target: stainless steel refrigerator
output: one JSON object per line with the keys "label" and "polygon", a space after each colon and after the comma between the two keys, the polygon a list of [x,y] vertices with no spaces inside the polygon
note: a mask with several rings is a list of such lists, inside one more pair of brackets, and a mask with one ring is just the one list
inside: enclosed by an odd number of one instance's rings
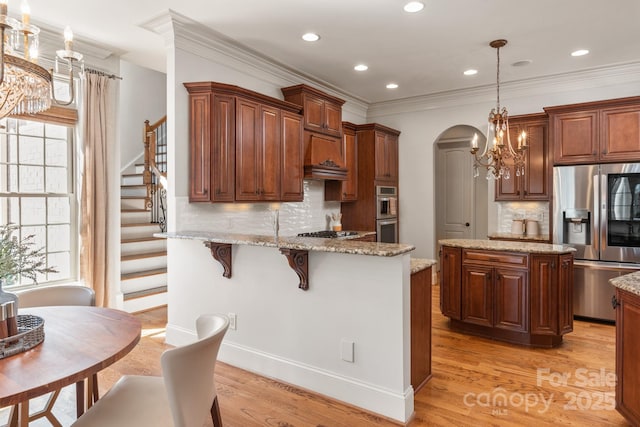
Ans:
{"label": "stainless steel refrigerator", "polygon": [[609,321],[615,321],[615,311],[612,306],[612,300],[615,290],[608,282],[610,278],[640,270],[640,163],[629,163],[554,167],[553,235],[553,243],[568,244],[576,248],[574,268],[574,315]]}

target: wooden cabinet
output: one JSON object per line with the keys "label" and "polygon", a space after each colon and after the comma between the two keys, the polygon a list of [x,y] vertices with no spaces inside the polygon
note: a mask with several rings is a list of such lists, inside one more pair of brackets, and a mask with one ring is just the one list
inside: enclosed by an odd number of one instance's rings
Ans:
{"label": "wooden cabinet", "polygon": [[327,94],[312,87],[302,84],[284,88],[281,89],[286,101],[299,105],[303,107],[304,125],[305,129],[311,131],[338,137],[342,137],[342,119],[341,108],[345,101]]}
{"label": "wooden cabinet", "polygon": [[573,255],[553,255],[533,254],[531,258],[531,310],[532,314],[531,325],[531,330],[534,334],[555,336],[564,334],[573,330],[573,311],[572,306],[573,296],[572,292],[573,286]]}
{"label": "wooden cabinet", "polygon": [[277,201],[301,201],[303,197],[302,177],[303,173],[302,154],[302,117],[298,106],[235,86],[212,82],[185,83],[190,99],[190,202]]}
{"label": "wooden cabinet", "polygon": [[640,352],[640,337],[637,332],[638,325],[640,325],[640,296],[617,287],[616,292],[616,299],[619,304],[616,309],[616,388],[615,392],[616,408],[626,419],[632,425],[636,426],[640,425],[640,364],[637,359]]}
{"label": "wooden cabinet", "polygon": [[512,254],[494,253],[488,261],[472,251],[465,251],[463,255],[462,271],[461,316],[461,321],[492,327],[522,332],[526,332],[528,327],[528,298],[527,263],[522,255]]}
{"label": "wooden cabinet", "polygon": [[[376,215],[377,210],[376,203],[376,185],[398,186],[398,150],[398,139],[401,132],[376,123],[355,125],[356,130],[357,152],[357,175],[358,195],[356,201],[342,204],[341,209],[343,215],[342,224],[345,229],[362,230],[377,230]],[[387,166],[376,166],[384,160],[387,162]],[[380,174],[388,175],[382,180],[378,179]],[[397,194],[401,194],[399,188]]]}
{"label": "wooden cabinet", "polygon": [[431,330],[432,282],[431,278],[432,274],[432,266],[412,274],[410,279],[411,295],[411,383],[416,394],[431,378]]}
{"label": "wooden cabinet", "polygon": [[545,113],[522,116],[515,116],[509,119],[510,137],[512,144],[516,145],[518,136],[525,130],[527,137],[527,142],[529,147],[525,152],[525,166],[524,175],[518,176],[514,168],[512,159],[507,160],[507,165],[510,169],[510,179],[502,179],[496,180],[495,201],[516,201],[525,200],[548,201],[550,197],[550,192],[552,176],[552,166],[550,160],[548,129],[548,118]]}
{"label": "wooden cabinet", "polygon": [[[461,282],[462,248],[444,246],[441,248],[440,273],[440,307],[442,314],[453,319],[461,320]],[[443,286],[446,282],[447,286]]]}
{"label": "wooden cabinet", "polygon": [[349,202],[357,200],[358,196],[358,154],[356,132],[356,125],[348,122],[343,122],[342,150],[344,163],[347,170],[347,176],[345,181],[325,181],[325,201],[334,201]]}
{"label": "wooden cabinet", "polygon": [[573,283],[573,254],[532,254],[452,247],[444,245],[442,249],[441,268],[441,312],[450,319],[450,327],[455,330],[514,343],[542,347],[553,347],[562,343],[562,335],[572,331],[573,321],[572,291]]}
{"label": "wooden cabinet", "polygon": [[398,182],[398,134],[381,128],[379,129],[374,129],[375,147],[375,181],[383,181]]}
{"label": "wooden cabinet", "polygon": [[554,164],[561,165],[618,162],[640,161],[640,96],[579,104],[550,107],[545,108],[550,120],[550,132],[554,156]]}

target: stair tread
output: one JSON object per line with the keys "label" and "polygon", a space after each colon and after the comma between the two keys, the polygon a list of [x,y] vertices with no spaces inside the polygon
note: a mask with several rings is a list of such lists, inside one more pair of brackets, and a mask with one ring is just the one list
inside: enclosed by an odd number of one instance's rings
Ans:
{"label": "stair tread", "polygon": [[144,212],[149,212],[149,210],[147,209],[142,209],[124,208],[126,209],[121,209],[122,214],[123,213]]}
{"label": "stair tread", "polygon": [[126,293],[123,295],[124,301],[129,300],[137,298],[140,298],[153,295],[167,292],[167,286],[160,286],[162,287],[157,287],[134,292]]}
{"label": "stair tread", "polygon": [[123,174],[120,176],[125,177],[143,177],[143,174],[141,173],[129,173],[127,174]]}
{"label": "stair tread", "polygon": [[157,227],[160,226],[156,223],[144,222],[140,223],[125,223],[121,224],[121,227],[138,227],[153,226]]}
{"label": "stair tread", "polygon": [[165,256],[167,255],[167,251],[165,250],[163,251],[147,252],[134,254],[124,255],[121,256],[121,261],[129,261],[133,260],[150,258],[157,257]]}
{"label": "stair tread", "polygon": [[148,241],[163,240],[165,239],[163,238],[150,236],[147,236],[143,237],[129,238],[121,239],[121,243],[123,244],[128,243],[135,243]]}
{"label": "stair tread", "polygon": [[146,185],[144,184],[128,184],[126,185],[121,185],[121,188],[125,188],[129,189],[134,188],[146,188]]}
{"label": "stair tread", "polygon": [[146,197],[144,196],[121,196],[121,199],[146,199]]}
{"label": "stair tread", "polygon": [[150,276],[154,275],[167,274],[167,267],[154,269],[121,274],[121,280],[127,280]]}

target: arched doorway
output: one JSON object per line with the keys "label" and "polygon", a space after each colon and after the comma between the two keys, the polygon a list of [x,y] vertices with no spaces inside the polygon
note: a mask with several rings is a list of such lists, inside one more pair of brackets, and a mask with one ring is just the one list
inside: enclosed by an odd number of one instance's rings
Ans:
{"label": "arched doorway", "polygon": [[458,125],[448,129],[442,133],[435,143],[435,179],[436,235],[436,254],[440,252],[437,243],[440,239],[454,238],[471,239],[477,238],[486,239],[488,231],[488,181],[482,176],[473,179],[473,158],[470,153],[470,143],[475,133],[478,135],[480,147],[484,145],[485,136],[475,127],[464,125]]}

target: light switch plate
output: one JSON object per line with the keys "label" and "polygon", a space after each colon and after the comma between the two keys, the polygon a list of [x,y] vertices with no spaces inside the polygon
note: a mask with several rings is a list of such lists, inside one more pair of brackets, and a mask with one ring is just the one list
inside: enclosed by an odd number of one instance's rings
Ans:
{"label": "light switch plate", "polygon": [[354,361],[354,342],[349,340],[343,339],[341,341],[341,359],[347,362],[349,362],[353,363]]}

